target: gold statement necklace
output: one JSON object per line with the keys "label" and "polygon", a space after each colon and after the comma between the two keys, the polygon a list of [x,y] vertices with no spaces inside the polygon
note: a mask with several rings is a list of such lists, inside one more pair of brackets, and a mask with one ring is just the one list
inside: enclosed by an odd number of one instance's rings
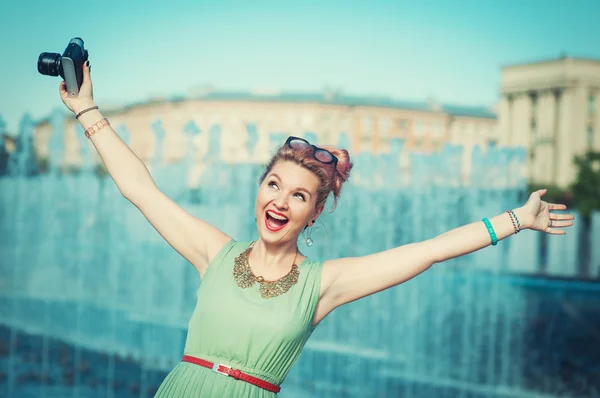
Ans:
{"label": "gold statement necklace", "polygon": [[290,272],[278,280],[272,281],[267,281],[261,276],[256,276],[252,271],[249,265],[248,259],[255,242],[253,242],[247,249],[234,259],[234,267],[233,272],[234,278],[238,286],[243,289],[249,288],[257,282],[260,284],[259,290],[262,297],[266,299],[276,297],[285,293],[297,282],[300,273],[296,264],[296,260],[298,252],[297,249]]}

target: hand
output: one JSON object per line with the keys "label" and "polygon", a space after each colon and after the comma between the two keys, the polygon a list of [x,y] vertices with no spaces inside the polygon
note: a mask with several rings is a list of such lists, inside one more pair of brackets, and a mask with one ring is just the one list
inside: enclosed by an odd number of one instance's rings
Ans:
{"label": "hand", "polygon": [[524,220],[526,227],[533,230],[544,232],[555,235],[564,235],[565,231],[562,229],[573,225],[574,216],[566,214],[559,214],[551,213],[552,210],[565,210],[568,208],[563,204],[555,204],[542,201],[541,198],[547,192],[547,188],[532,193],[526,203],[522,208],[522,212],[528,220]]}
{"label": "hand", "polygon": [[62,81],[59,88],[60,95],[63,102],[69,110],[70,110],[75,114],[84,109],[95,105],[93,98],[93,92],[90,74],[90,68],[87,62],[83,64],[83,81],[77,97],[72,97],[67,93],[65,81]]}

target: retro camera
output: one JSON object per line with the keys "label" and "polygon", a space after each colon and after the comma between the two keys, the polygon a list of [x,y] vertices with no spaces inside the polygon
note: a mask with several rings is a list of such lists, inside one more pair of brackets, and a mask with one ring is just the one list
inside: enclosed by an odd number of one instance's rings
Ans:
{"label": "retro camera", "polygon": [[67,91],[71,97],[77,97],[83,81],[83,72],[82,68],[84,63],[88,60],[88,52],[84,47],[84,42],[80,37],[71,39],[62,56],[58,53],[50,53],[44,52],[39,55],[37,67],[39,72],[43,75],[54,76],[61,76],[66,83],[66,87]]}

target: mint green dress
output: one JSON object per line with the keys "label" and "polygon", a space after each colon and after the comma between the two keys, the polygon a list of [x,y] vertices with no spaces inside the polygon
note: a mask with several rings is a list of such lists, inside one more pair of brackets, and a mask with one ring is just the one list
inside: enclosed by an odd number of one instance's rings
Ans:
{"label": "mint green dress", "polygon": [[[298,267],[300,274],[298,281],[288,292],[277,297],[265,299],[260,296],[258,283],[247,289],[239,288],[233,277],[234,258],[247,248],[251,242],[240,243],[232,240],[220,250],[207,269],[197,292],[197,304],[190,321],[184,354],[227,365],[274,384],[280,385],[299,356],[303,347],[314,330],[312,323],[319,295],[322,263],[305,259]],[[240,380],[214,372],[208,368],[181,361],[165,378],[155,396],[161,398],[249,397],[256,398],[277,397],[274,393]]]}

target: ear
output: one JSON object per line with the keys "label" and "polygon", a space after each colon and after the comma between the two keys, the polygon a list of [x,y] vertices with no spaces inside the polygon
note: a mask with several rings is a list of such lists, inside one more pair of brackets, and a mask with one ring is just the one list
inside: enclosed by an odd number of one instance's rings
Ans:
{"label": "ear", "polygon": [[314,224],[314,222],[321,214],[324,209],[324,206],[322,205],[317,208],[313,214],[312,219],[312,224],[310,225]]}

